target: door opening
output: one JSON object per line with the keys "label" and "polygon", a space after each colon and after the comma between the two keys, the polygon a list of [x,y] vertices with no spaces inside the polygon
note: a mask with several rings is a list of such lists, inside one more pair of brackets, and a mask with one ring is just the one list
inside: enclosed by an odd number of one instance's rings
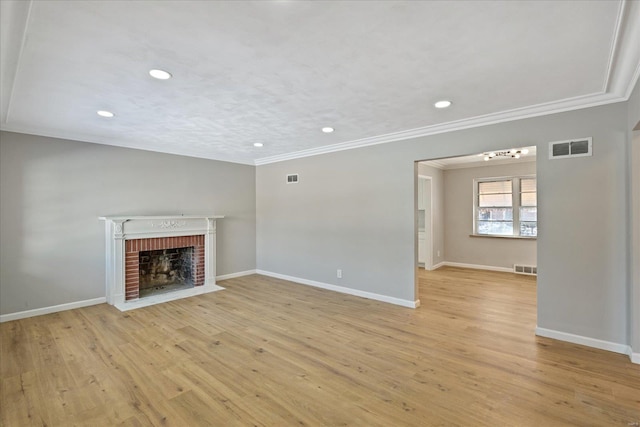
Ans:
{"label": "door opening", "polygon": [[415,207],[415,294],[418,301],[420,294],[420,279],[424,281],[431,271],[444,266],[503,272],[517,273],[517,266],[529,266],[533,272],[537,264],[537,185],[536,146],[509,148],[464,156],[416,162],[414,180],[416,200]]}

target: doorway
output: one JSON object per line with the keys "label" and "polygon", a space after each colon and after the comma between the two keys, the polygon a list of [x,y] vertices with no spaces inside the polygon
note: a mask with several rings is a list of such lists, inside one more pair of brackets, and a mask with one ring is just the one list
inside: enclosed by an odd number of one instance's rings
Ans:
{"label": "doorway", "polygon": [[416,270],[416,299],[419,299],[419,276],[444,266],[509,273],[528,273],[535,275],[537,264],[537,203],[536,146],[505,149],[463,156],[416,162],[415,174],[416,196]]}

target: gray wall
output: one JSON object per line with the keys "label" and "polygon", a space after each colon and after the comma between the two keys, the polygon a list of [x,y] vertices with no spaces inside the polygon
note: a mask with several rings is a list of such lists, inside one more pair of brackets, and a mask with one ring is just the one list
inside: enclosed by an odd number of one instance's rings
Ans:
{"label": "gray wall", "polygon": [[630,266],[629,277],[630,289],[629,308],[630,314],[629,319],[631,327],[630,330],[630,342],[634,352],[640,354],[640,129],[632,133],[632,173],[630,174],[632,194],[630,208],[630,216],[632,235],[630,245]]}
{"label": "gray wall", "polygon": [[[444,227],[444,217],[445,219],[444,207],[443,170],[420,163],[418,163],[418,174],[432,177],[432,202],[433,224],[433,228],[432,232],[433,236],[432,246],[433,266],[437,265],[445,260]],[[440,255],[437,254],[439,250]]]}
{"label": "gray wall", "polygon": [[13,133],[1,132],[0,140],[0,313],[5,314],[101,297],[105,297],[105,248],[104,223],[97,218],[102,215],[131,214],[145,215],[182,213],[187,214],[213,213],[228,215],[218,223],[217,242],[217,275],[255,269],[255,168],[250,166]]}
{"label": "gray wall", "polygon": [[[627,103],[610,105],[493,125],[266,165],[257,167],[257,264],[259,269],[410,300],[415,300],[415,161],[465,155],[506,147],[536,145],[539,153],[537,167],[539,199],[538,276],[538,323],[541,327],[619,343],[627,342],[627,214],[621,206],[626,197]],[[547,159],[548,142],[592,135],[594,143],[594,157],[554,160]],[[300,184],[285,185],[285,175],[292,172],[300,173]],[[336,268],[344,269],[343,279],[336,279]]]}
{"label": "gray wall", "polygon": [[[414,161],[384,145],[361,150],[351,150],[257,167],[257,226],[259,231],[257,239],[258,269],[414,301],[415,246],[416,240],[415,230],[416,212]],[[285,184],[286,173],[299,173],[299,184]],[[336,269],[343,269],[343,279],[336,279]],[[399,174],[395,173],[399,163],[403,165]],[[402,278],[395,275],[398,270],[402,270]]]}
{"label": "gray wall", "polygon": [[515,162],[511,164],[504,164],[458,169],[449,169],[444,171],[444,196],[446,261],[495,267],[513,268],[513,264],[536,265],[536,240],[515,239],[480,237],[469,237],[473,232],[473,183],[476,178],[536,175],[536,162]]}
{"label": "gray wall", "polygon": [[629,225],[631,232],[629,238],[629,281],[630,285],[629,294],[629,322],[631,327],[629,332],[630,336],[629,340],[634,353],[640,354],[640,82],[637,82],[629,100],[628,122],[629,142],[629,208]]}
{"label": "gray wall", "polygon": [[[628,102],[629,107],[628,110],[628,124],[629,130],[635,129],[637,125],[640,124],[640,79],[636,83],[635,87],[631,94],[630,98]],[[635,130],[640,130],[639,128]]]}
{"label": "gray wall", "polygon": [[[583,129],[577,130],[574,136],[593,136],[593,156],[553,160],[546,159],[547,147],[540,147],[537,165],[539,207],[538,220],[540,224],[538,243],[538,323],[540,327],[621,343],[627,343],[626,299],[627,295],[626,275],[627,265],[626,240],[629,232],[625,212],[627,164],[624,133],[621,122],[626,116],[625,104],[620,103],[609,107],[592,109],[549,117],[549,126],[561,125],[564,117],[583,115]],[[596,114],[606,110],[614,114]],[[569,139],[558,135],[557,140]]]}

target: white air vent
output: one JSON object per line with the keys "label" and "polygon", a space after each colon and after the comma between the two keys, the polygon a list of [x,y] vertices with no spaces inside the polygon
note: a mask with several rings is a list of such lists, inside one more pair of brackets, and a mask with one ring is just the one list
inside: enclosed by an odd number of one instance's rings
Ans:
{"label": "white air vent", "polygon": [[576,140],[552,142],[549,145],[549,159],[555,159],[573,157],[592,156],[592,137],[582,138]]}
{"label": "white air vent", "polygon": [[536,275],[537,277],[537,267],[535,266],[524,265],[514,264],[514,268],[513,269],[514,273],[528,275]]}
{"label": "white air vent", "polygon": [[287,180],[286,182],[289,184],[298,183],[298,174],[289,174],[286,176]]}

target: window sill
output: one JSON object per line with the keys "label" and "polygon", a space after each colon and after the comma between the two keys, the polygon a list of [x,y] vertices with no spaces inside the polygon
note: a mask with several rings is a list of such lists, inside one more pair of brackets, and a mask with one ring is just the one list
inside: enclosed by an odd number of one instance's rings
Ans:
{"label": "window sill", "polygon": [[507,239],[528,240],[537,240],[537,235],[536,237],[522,236],[514,236],[500,235],[478,234],[470,234],[469,237],[491,238]]}

